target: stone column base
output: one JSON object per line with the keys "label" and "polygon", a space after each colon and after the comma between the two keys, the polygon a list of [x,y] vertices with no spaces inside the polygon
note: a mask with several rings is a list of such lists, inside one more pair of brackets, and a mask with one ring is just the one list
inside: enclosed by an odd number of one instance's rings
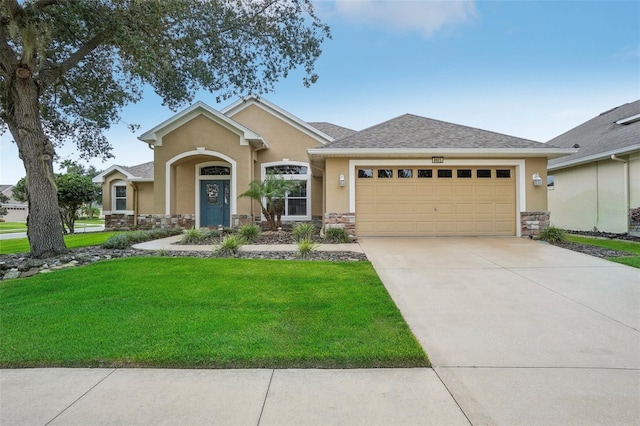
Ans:
{"label": "stone column base", "polygon": [[533,238],[537,239],[539,234],[544,230],[550,226],[550,211],[544,211],[542,212],[520,212],[521,226],[521,236],[524,237]]}
{"label": "stone column base", "polygon": [[356,237],[356,222],[355,213],[324,213],[324,226],[325,230],[332,228],[341,228],[345,230],[350,237]]}

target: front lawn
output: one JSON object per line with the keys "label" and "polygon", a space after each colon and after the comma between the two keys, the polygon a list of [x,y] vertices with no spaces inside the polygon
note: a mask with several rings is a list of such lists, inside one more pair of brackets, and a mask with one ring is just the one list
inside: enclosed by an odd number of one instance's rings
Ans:
{"label": "front lawn", "polygon": [[637,268],[640,268],[640,243],[630,241],[593,238],[575,235],[566,235],[567,239],[572,242],[591,245],[606,248],[608,249],[622,251],[636,254],[636,256],[620,257],[610,257],[606,259],[608,260]]}
{"label": "front lawn", "polygon": [[[0,234],[9,233],[27,232],[26,222],[0,222]],[[75,223],[75,229],[94,227],[104,226],[104,219],[78,219]]]}
{"label": "front lawn", "polygon": [[427,367],[429,362],[369,262],[321,262],[150,257],[120,259],[101,262],[80,268],[4,282],[0,286],[0,367],[115,367],[242,368],[328,368]]}
{"label": "front lawn", "polygon": [[[68,248],[74,248],[99,245],[118,232],[89,232],[91,233],[68,234],[63,237]],[[15,238],[17,239],[0,240],[0,254],[28,253],[31,250],[27,238]]]}

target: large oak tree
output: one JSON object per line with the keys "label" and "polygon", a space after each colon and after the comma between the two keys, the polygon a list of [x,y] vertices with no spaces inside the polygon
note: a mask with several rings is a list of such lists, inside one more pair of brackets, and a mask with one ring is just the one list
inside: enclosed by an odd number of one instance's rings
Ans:
{"label": "large oak tree", "polygon": [[109,158],[111,147],[102,132],[120,120],[120,111],[126,104],[140,100],[145,86],[151,85],[169,108],[175,109],[191,101],[197,90],[203,88],[217,94],[218,100],[244,94],[262,94],[272,90],[275,82],[287,76],[291,70],[301,67],[306,71],[303,83],[307,86],[315,81],[314,64],[321,52],[320,45],[329,35],[329,29],[317,17],[310,0],[0,0],[0,117],[13,136],[26,170],[29,202],[28,234],[32,255],[40,257],[66,251],[59,216],[53,165],[56,145],[74,141],[81,156]]}

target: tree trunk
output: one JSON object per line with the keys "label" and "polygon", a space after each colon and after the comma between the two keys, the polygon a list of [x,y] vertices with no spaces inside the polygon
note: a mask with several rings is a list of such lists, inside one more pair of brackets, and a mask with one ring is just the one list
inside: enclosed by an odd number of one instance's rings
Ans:
{"label": "tree trunk", "polygon": [[58,207],[57,192],[53,170],[54,148],[43,130],[40,116],[39,99],[39,89],[30,72],[24,68],[19,68],[14,75],[10,85],[10,98],[12,102],[11,108],[7,112],[9,119],[7,123],[17,145],[26,170],[26,182],[29,213],[27,220],[27,233],[31,250],[31,254],[35,257],[45,257],[66,252],[67,250],[63,237],[63,232]]}

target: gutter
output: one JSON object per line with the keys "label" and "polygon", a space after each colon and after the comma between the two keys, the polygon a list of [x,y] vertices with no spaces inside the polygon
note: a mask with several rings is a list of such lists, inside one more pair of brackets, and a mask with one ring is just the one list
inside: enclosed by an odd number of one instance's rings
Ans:
{"label": "gutter", "polygon": [[624,192],[624,201],[626,216],[626,222],[627,234],[629,231],[629,221],[628,216],[630,208],[630,190],[629,167],[629,163],[628,161],[618,157],[614,153],[610,157],[611,160],[623,163],[624,164],[623,168],[624,172],[623,182]]}

